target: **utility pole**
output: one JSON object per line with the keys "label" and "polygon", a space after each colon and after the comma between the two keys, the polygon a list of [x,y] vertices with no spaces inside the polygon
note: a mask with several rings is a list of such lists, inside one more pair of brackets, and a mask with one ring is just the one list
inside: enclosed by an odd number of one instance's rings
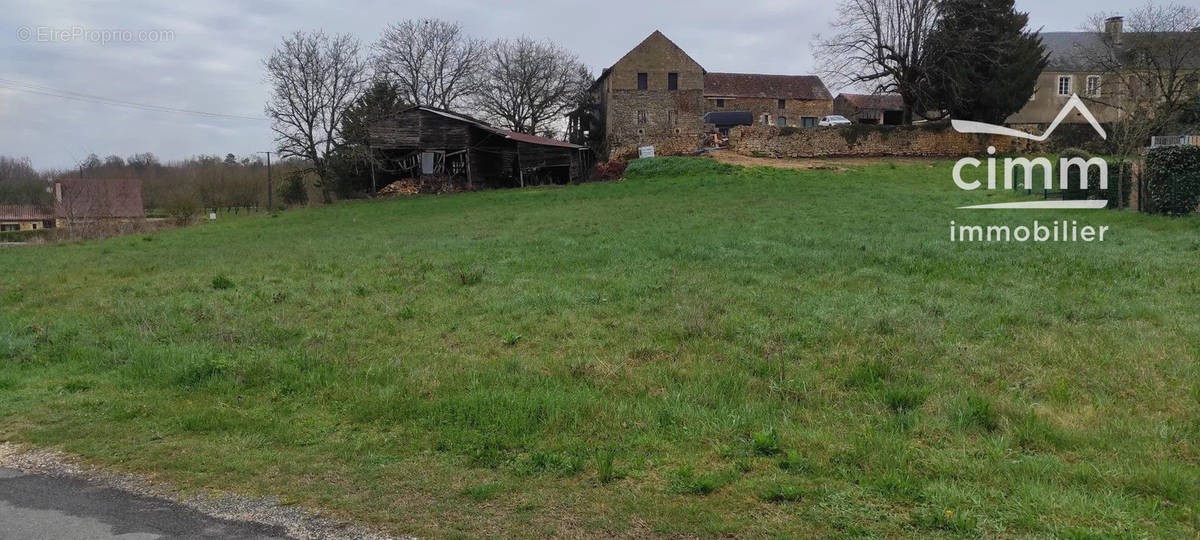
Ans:
{"label": "utility pole", "polygon": [[273,210],[273,192],[272,187],[271,164],[271,151],[256,152],[262,154],[266,154],[267,160],[267,206],[268,210]]}

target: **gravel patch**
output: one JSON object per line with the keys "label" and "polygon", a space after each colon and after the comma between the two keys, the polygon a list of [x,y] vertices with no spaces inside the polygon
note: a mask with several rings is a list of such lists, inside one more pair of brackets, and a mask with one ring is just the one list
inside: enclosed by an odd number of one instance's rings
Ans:
{"label": "gravel patch", "polygon": [[290,537],[306,540],[366,539],[377,540],[414,537],[395,537],[359,524],[349,523],[321,516],[312,510],[296,505],[283,505],[275,498],[252,498],[228,493],[208,491],[198,495],[185,495],[165,484],[151,481],[130,474],[114,472],[85,464],[79,459],[55,450],[41,449],[0,441],[0,466],[46,476],[78,478],[98,486],[116,489],[139,495],[166,499],[213,517],[227,520],[244,521],[284,528]]}

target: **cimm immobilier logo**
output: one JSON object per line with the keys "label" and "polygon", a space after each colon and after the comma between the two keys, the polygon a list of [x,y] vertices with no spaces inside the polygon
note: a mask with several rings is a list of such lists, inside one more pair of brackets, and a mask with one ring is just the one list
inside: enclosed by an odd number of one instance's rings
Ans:
{"label": "cimm immobilier logo", "polygon": [[[1046,141],[1072,110],[1077,110],[1092,126],[1102,139],[1107,139],[1107,133],[1077,95],[1072,95],[1057,116],[1042,135],[1035,135],[1007,127],[971,121],[952,120],[953,129],[961,133],[987,134],[1027,139],[1039,142]],[[1024,170],[1024,183],[1017,187],[1032,188],[1036,168],[1042,170],[1044,190],[1054,190],[1054,165],[1047,157],[1037,157],[1033,159],[1020,157],[1003,159],[1003,189],[1014,190],[1014,172],[1018,167]],[[1107,200],[1049,200],[977,205],[960,207],[966,209],[1099,209],[1107,207]],[[1058,169],[1060,189],[1068,189],[1068,171],[1073,167],[1078,169],[1083,188],[1087,188],[1089,167],[1099,168],[1099,183],[1102,190],[1108,187],[1108,165],[1102,158],[1096,157],[1087,160],[1076,157],[1072,158],[1061,158]],[[970,168],[978,169],[984,164],[979,159],[968,157],[959,160],[953,168],[953,180],[958,187],[965,190],[976,190],[984,185],[984,181],[976,179],[964,179],[964,169]],[[997,158],[988,157],[986,184],[988,190],[997,190]],[[987,148],[988,155],[994,155],[996,150],[993,145]]]}
{"label": "cimm immobilier logo", "polygon": [[[950,242],[1103,242],[1109,226],[1080,225],[1076,220],[1065,220],[1046,222],[1033,221],[1032,225],[965,225],[950,221]],[[1078,111],[1104,140],[1108,134],[1076,94],[1072,96],[1043,134],[1035,135],[1007,127],[971,121],[952,120],[952,125],[957,132],[1014,137],[1040,142],[1047,140],[1071,111]],[[1017,188],[1031,189],[1034,184],[1035,171],[1040,168],[1045,191],[1054,189],[1054,165],[1049,158],[1006,157],[1003,161],[1003,189],[1010,190]],[[971,191],[985,186],[990,190],[998,189],[997,157],[986,158],[986,179],[978,179],[985,162],[973,157],[959,159],[953,169],[953,180],[960,189]],[[1059,189],[1065,190],[1069,188],[1070,169],[1077,169],[1082,189],[1087,189],[1090,169],[1097,168],[1100,190],[1106,190],[1108,186],[1108,165],[1102,158],[1075,158],[1061,158],[1058,165]],[[1108,200],[1045,200],[987,204],[958,207],[964,209],[1098,209],[1107,207]],[[1023,183],[1015,183],[1015,173],[1018,168],[1024,169]],[[996,148],[989,145],[987,152],[989,156],[995,156]],[[964,178],[967,168],[971,168],[971,178]]]}

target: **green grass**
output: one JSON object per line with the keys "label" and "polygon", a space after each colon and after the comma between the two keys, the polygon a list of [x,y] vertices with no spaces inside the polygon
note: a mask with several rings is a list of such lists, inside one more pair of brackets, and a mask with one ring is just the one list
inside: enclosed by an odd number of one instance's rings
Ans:
{"label": "green grass", "polygon": [[[350,203],[95,242],[0,249],[0,438],[58,447],[93,461],[199,489],[217,488],[278,497],[419,536],[942,536],[1193,537],[1200,522],[1200,221],[1113,212],[968,212],[955,206],[1012,199],[1013,193],[960,192],[950,180],[950,164],[878,166],[842,171],[737,169],[702,159],[635,161],[624,182]],[[1025,225],[1034,220],[1073,219],[1112,228],[1102,244],[969,244],[948,242],[948,222]]]}

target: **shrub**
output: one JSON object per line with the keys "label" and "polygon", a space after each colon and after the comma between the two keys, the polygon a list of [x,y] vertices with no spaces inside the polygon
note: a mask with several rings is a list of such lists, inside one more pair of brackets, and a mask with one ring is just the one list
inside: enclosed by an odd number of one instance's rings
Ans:
{"label": "shrub", "polygon": [[611,181],[621,179],[627,167],[627,163],[619,159],[613,159],[603,163],[598,163],[593,167],[592,181]]}
{"label": "shrub", "polygon": [[1151,149],[1145,158],[1144,183],[1146,196],[1151,204],[1150,211],[1170,215],[1185,215],[1195,211],[1200,202],[1200,147],[1192,146],[1175,146]]}
{"label": "shrub", "polygon": [[234,283],[227,277],[223,275],[218,275],[212,279],[211,284],[212,288],[218,290],[222,290],[229,289],[234,287]]}
{"label": "shrub", "polygon": [[168,217],[177,225],[183,226],[189,224],[201,211],[199,200],[195,194],[189,191],[180,189],[173,193],[168,197],[163,209],[165,210]]}
{"label": "shrub", "polygon": [[280,188],[279,195],[282,201],[288,205],[299,205],[308,203],[308,195],[306,186],[302,176],[294,175],[287,179]]}

